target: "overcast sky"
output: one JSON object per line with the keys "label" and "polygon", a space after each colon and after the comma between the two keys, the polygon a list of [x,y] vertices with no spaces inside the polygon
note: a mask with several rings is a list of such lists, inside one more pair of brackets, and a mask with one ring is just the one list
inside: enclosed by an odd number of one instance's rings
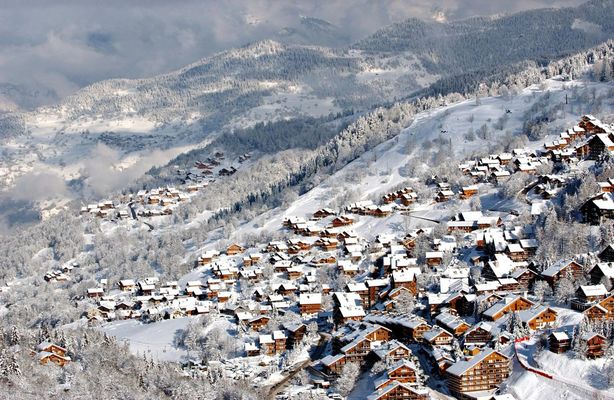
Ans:
{"label": "overcast sky", "polygon": [[[227,0],[220,1],[118,0],[93,1],[81,0],[0,0],[0,109],[15,101],[26,107],[49,102],[67,95],[88,84],[102,79],[122,77],[130,78],[150,76],[172,70],[219,51],[269,37],[284,27],[296,27],[301,15],[325,19],[342,29],[350,40],[359,39],[386,25],[411,17],[430,19],[437,13],[451,19],[464,18],[470,16],[512,12],[532,8],[575,5],[583,0],[516,0],[510,1],[488,0]],[[20,92],[27,87],[25,98]]]}

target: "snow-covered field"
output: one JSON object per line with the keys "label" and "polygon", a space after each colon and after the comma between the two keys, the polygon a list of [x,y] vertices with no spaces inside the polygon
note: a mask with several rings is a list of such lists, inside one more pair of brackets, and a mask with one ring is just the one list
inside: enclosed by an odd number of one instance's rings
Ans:
{"label": "snow-covered field", "polygon": [[142,355],[162,361],[169,361],[178,362],[183,360],[187,356],[187,352],[183,349],[177,348],[174,343],[175,337],[180,330],[184,329],[193,318],[187,317],[173,319],[160,321],[155,323],[144,324],[135,320],[124,320],[111,322],[101,327],[101,330],[113,336],[119,341],[128,343],[131,352]]}

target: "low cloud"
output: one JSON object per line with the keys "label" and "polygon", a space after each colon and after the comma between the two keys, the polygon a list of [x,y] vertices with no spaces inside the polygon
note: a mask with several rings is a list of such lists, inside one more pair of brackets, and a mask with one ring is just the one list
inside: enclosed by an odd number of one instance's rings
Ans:
{"label": "low cloud", "polygon": [[81,173],[85,180],[84,193],[86,197],[103,198],[115,192],[124,188],[142,176],[152,167],[164,165],[175,156],[185,150],[178,148],[167,150],[156,150],[141,154],[136,162],[127,164],[127,160],[122,160],[121,154],[117,151],[101,143],[99,143],[92,151],[85,162]]}
{"label": "low cloud", "polygon": [[8,196],[13,200],[36,201],[45,200],[57,197],[69,197],[69,191],[64,179],[56,174],[44,172],[37,172],[24,175],[16,179],[14,186],[12,187]]}

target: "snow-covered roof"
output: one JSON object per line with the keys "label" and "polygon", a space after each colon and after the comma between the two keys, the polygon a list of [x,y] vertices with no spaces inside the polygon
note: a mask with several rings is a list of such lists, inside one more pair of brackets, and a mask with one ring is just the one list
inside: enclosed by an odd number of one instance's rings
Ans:
{"label": "snow-covered roof", "polygon": [[428,331],[424,332],[423,337],[426,341],[431,342],[437,337],[443,334],[448,336],[452,336],[453,335],[444,329],[438,326],[434,326]]}
{"label": "snow-covered roof", "polygon": [[385,359],[387,354],[399,348],[401,348],[410,353],[411,351],[407,346],[400,342],[395,339],[390,341],[375,349],[374,351],[380,359]]}
{"label": "snow-covered roof", "polygon": [[483,315],[490,317],[492,317],[500,312],[505,309],[508,305],[521,298],[533,305],[533,303],[521,296],[508,295],[502,300],[496,303],[492,306],[483,312]]}
{"label": "snow-covered roof", "polygon": [[492,349],[488,349],[483,351],[469,360],[465,361],[459,361],[454,364],[448,368],[446,372],[452,375],[457,376],[462,376],[466,372],[476,366],[489,356],[494,353],[496,353],[506,358],[510,358],[505,355]]}
{"label": "snow-covered roof", "polygon": [[420,268],[406,268],[408,269],[393,271],[392,278],[395,283],[410,282],[414,281],[417,276],[421,274]]}
{"label": "snow-covered roof", "polygon": [[411,386],[407,384],[401,383],[397,381],[392,381],[392,382],[380,389],[368,396],[366,400],[376,400],[381,398],[392,391],[396,390],[400,387],[417,395],[421,395],[426,396],[430,392],[425,388],[419,388]]}
{"label": "snow-covered roof", "polygon": [[599,269],[605,277],[607,277],[611,279],[614,278],[614,265],[611,263],[599,263],[595,265],[594,269]]}
{"label": "snow-covered roof", "polygon": [[349,291],[351,292],[355,292],[366,291],[368,290],[367,286],[363,283],[362,282],[360,283],[348,283],[347,286]]}
{"label": "snow-covered roof", "polygon": [[342,354],[332,355],[328,355],[320,360],[321,363],[326,366],[329,366],[334,364],[345,358],[345,354],[340,353]]}
{"label": "snow-covered roof", "polygon": [[262,344],[270,344],[274,343],[274,341],[272,335],[259,335],[259,343]]}
{"label": "snow-covered roof", "polygon": [[320,305],[322,301],[322,297],[321,293],[301,293],[299,297],[299,304],[309,304],[313,305],[315,304]]}
{"label": "snow-covered roof", "polygon": [[582,285],[581,284],[580,289],[587,297],[598,296],[607,296],[608,292],[608,291],[603,284],[600,284],[596,285]]}
{"label": "snow-covered roof", "polygon": [[556,275],[563,269],[573,262],[572,260],[564,259],[560,260],[542,272],[542,275],[548,277],[552,277]]}
{"label": "snow-covered roof", "polygon": [[570,339],[566,332],[552,332],[552,334],[556,340],[560,341],[569,340],[571,340]]}
{"label": "snow-covered roof", "polygon": [[546,306],[542,305],[538,305],[527,310],[522,310],[517,313],[521,321],[527,323],[529,322],[543,313],[549,310],[556,314],[556,312],[550,308]]}
{"label": "snow-covered roof", "polygon": [[487,282],[479,284],[475,284],[476,291],[481,292],[495,291],[500,287],[500,283],[497,281],[487,281]]}

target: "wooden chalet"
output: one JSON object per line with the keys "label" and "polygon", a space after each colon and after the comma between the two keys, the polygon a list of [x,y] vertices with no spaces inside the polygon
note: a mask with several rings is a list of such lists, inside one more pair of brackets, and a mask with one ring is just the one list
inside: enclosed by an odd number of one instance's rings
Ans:
{"label": "wooden chalet", "polygon": [[366,314],[362,305],[362,299],[357,293],[334,292],[333,297],[334,304],[333,317],[337,324],[346,323],[350,321],[359,321],[363,319]]}
{"label": "wooden chalet", "polygon": [[600,225],[604,219],[614,219],[614,193],[602,193],[587,200],[580,208],[584,221],[593,225]]}
{"label": "wooden chalet", "polygon": [[481,346],[485,345],[493,340],[495,336],[499,333],[499,329],[492,324],[484,321],[482,321],[469,329],[465,334],[463,340],[464,345],[467,346],[472,345],[477,346]]}
{"label": "wooden chalet", "polygon": [[291,348],[302,341],[304,337],[307,333],[307,326],[303,323],[288,323],[283,326],[286,331],[287,331],[288,335],[287,344]]}
{"label": "wooden chalet", "polygon": [[585,352],[586,357],[592,359],[596,358],[603,357],[608,346],[606,337],[603,336],[603,335],[592,332],[583,334],[579,339],[585,348]]}
{"label": "wooden chalet", "polygon": [[563,353],[571,349],[571,340],[569,336],[568,336],[566,332],[552,332],[548,338],[550,351],[558,354]]}
{"label": "wooden chalet", "polygon": [[533,285],[539,276],[536,272],[528,268],[520,268],[512,272],[510,276],[516,280],[519,286],[522,291],[526,291],[533,287]]}
{"label": "wooden chalet", "polygon": [[258,356],[260,353],[260,349],[253,343],[245,343],[244,349],[247,356],[250,357]]}
{"label": "wooden chalet", "polygon": [[317,314],[321,309],[322,297],[321,293],[301,293],[299,296],[299,307],[301,315],[306,315]]}
{"label": "wooden chalet", "polygon": [[330,374],[337,375],[341,374],[344,366],[347,362],[346,358],[344,354],[339,354],[335,355],[329,355],[321,359],[320,363],[325,370]]}
{"label": "wooden chalet", "polygon": [[580,121],[577,126],[582,129],[581,134],[584,135],[584,134],[591,135],[603,133],[609,133],[610,131],[609,127],[592,115],[588,114],[582,116]]}
{"label": "wooden chalet", "polygon": [[272,332],[272,336],[274,343],[274,350],[276,354],[280,354],[284,352],[286,349],[287,341],[287,337],[285,333],[280,330],[276,330]]}
{"label": "wooden chalet", "polygon": [[125,291],[131,291],[135,290],[136,286],[136,283],[131,279],[127,279],[123,280],[120,280],[118,283],[120,290]]}
{"label": "wooden chalet", "polygon": [[[614,244],[609,244],[599,253],[598,257],[602,262],[611,263],[609,262],[614,262]],[[594,282],[597,283],[599,282]]]}
{"label": "wooden chalet", "polygon": [[554,288],[556,284],[560,279],[564,278],[568,278],[573,281],[580,279],[583,275],[584,271],[582,265],[574,261],[568,260],[561,260],[554,264],[545,270],[541,273],[542,277]]}
{"label": "wooden chalet", "polygon": [[323,208],[318,210],[313,214],[313,219],[317,220],[325,218],[336,214],[334,211],[334,210],[327,208]]}
{"label": "wooden chalet", "polygon": [[478,194],[478,186],[476,185],[472,185],[470,186],[465,186],[461,188],[461,192],[460,197],[462,199],[467,199],[474,196]]}
{"label": "wooden chalet", "polygon": [[354,219],[351,218],[343,215],[341,216],[335,217],[331,223],[333,227],[339,227],[346,226],[350,225],[354,223]]}
{"label": "wooden chalet", "polygon": [[36,349],[37,351],[36,355],[40,364],[45,365],[51,363],[63,367],[71,361],[70,357],[66,355],[67,351],[66,349],[50,342],[43,342],[38,345]]}
{"label": "wooden chalet", "polygon": [[372,341],[366,337],[362,335],[360,335],[351,342],[344,346],[340,350],[345,356],[348,362],[362,362],[367,356],[370,352],[372,348]]}
{"label": "wooden chalet", "polygon": [[248,321],[248,324],[249,328],[255,331],[259,331],[265,328],[269,322],[270,321],[270,317],[264,315],[260,315]]}
{"label": "wooden chalet", "polygon": [[379,293],[390,284],[389,279],[368,279],[365,283],[368,289],[369,308],[370,307],[374,306],[377,302],[379,298]]}
{"label": "wooden chalet", "polygon": [[576,310],[583,311],[590,307],[590,306],[603,300],[607,297],[609,293],[603,284],[598,284],[596,285],[582,285],[578,288],[576,292],[576,296],[571,302],[571,307]]}
{"label": "wooden chalet", "polygon": [[435,201],[438,202],[445,202],[451,200],[455,195],[454,191],[448,190],[441,190],[436,194]]}
{"label": "wooden chalet", "polygon": [[104,289],[99,287],[97,288],[88,288],[87,291],[87,296],[91,298],[98,298],[103,296],[104,294]]}
{"label": "wooden chalet", "polygon": [[511,361],[509,357],[499,352],[492,349],[488,349],[483,351],[470,359],[465,361],[458,361],[446,370],[448,388],[453,395],[462,398],[468,393],[475,392],[480,392],[497,389],[501,383],[509,377],[511,370]]}
{"label": "wooden chalet", "polygon": [[272,335],[259,335],[259,339],[260,349],[261,354],[271,356],[275,354],[275,342],[273,339]]}
{"label": "wooden chalet", "polygon": [[614,294],[607,297],[598,303],[592,305],[583,312],[586,318],[587,318],[591,321],[614,321]]}
{"label": "wooden chalet", "polygon": [[392,288],[395,289],[402,287],[410,290],[414,296],[417,292],[417,277],[421,272],[419,268],[407,268],[409,269],[394,271],[392,274]]}
{"label": "wooden chalet", "polygon": [[482,313],[483,316],[486,320],[495,321],[503,317],[505,314],[516,311],[528,310],[534,306],[535,304],[531,301],[521,296],[508,295],[502,300],[496,303]]}
{"label": "wooden chalet", "polygon": [[459,317],[451,314],[447,312],[443,312],[438,315],[435,319],[438,325],[450,332],[455,336],[458,337],[462,335],[470,329],[472,325],[470,325]]}
{"label": "wooden chalet", "polygon": [[556,322],[557,316],[557,312],[551,308],[541,305],[539,305],[534,307],[527,310],[518,311],[518,315],[523,324],[531,330],[538,330],[553,326]]}
{"label": "wooden chalet", "polygon": [[235,243],[233,243],[225,250],[226,254],[230,256],[239,254],[244,252],[245,250],[243,247]]}
{"label": "wooden chalet", "polygon": [[595,134],[589,138],[583,143],[576,148],[576,155],[580,158],[585,158],[591,160],[597,160],[606,155],[611,155],[614,150],[614,143],[610,135],[606,134]]}
{"label": "wooden chalet", "polygon": [[387,342],[386,342],[374,350],[374,354],[378,360],[383,360],[388,361],[397,362],[401,360],[406,359],[411,356],[412,352],[407,346],[400,342],[396,340],[392,340]]}
{"label": "wooden chalet", "polygon": [[376,390],[381,388],[394,381],[405,383],[417,383],[417,369],[414,363],[407,360],[401,360],[388,367],[387,369],[380,377],[376,379],[374,383]]}
{"label": "wooden chalet", "polygon": [[430,396],[427,389],[414,387],[407,384],[396,381],[392,381],[392,382],[382,387],[367,397],[367,400],[428,400]]}
{"label": "wooden chalet", "polygon": [[442,328],[435,326],[428,331],[423,334],[423,339],[432,346],[442,346],[451,345],[453,341],[454,337],[451,333]]}
{"label": "wooden chalet", "polygon": [[443,252],[436,251],[434,252],[426,252],[425,256],[426,262],[427,265],[432,267],[441,265],[443,261]]}
{"label": "wooden chalet", "polygon": [[369,308],[369,292],[367,286],[363,283],[355,283],[349,282],[351,283],[346,284],[346,290],[351,293],[355,293],[359,295],[362,301],[363,308]]}
{"label": "wooden chalet", "polygon": [[614,264],[607,262],[600,262],[595,265],[589,272],[591,282],[594,284],[599,284],[604,281],[609,281],[611,285],[614,285]]}

